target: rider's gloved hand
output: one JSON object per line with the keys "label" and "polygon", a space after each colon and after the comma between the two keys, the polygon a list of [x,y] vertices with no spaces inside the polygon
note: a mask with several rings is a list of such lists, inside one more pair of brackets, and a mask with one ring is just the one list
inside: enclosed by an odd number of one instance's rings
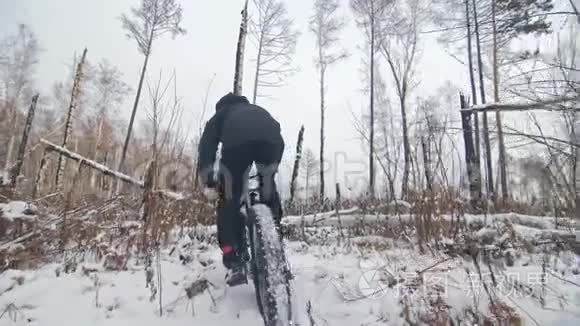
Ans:
{"label": "rider's gloved hand", "polygon": [[209,201],[216,201],[219,195],[215,188],[213,188],[205,187],[203,191],[204,195]]}
{"label": "rider's gloved hand", "polygon": [[216,188],[217,184],[216,174],[215,173],[213,167],[213,165],[211,165],[207,167],[202,169],[197,173],[199,173],[199,177],[198,181],[200,186],[210,188]]}

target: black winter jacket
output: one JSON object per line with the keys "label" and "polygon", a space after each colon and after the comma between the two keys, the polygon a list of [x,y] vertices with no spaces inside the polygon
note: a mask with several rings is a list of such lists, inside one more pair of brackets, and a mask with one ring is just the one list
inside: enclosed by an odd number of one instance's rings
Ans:
{"label": "black winter jacket", "polygon": [[227,150],[229,148],[241,145],[251,141],[266,141],[278,143],[284,143],[280,131],[280,124],[264,109],[256,105],[250,104],[246,97],[236,95],[229,93],[220,99],[216,105],[216,112],[212,118],[206,123],[199,145],[198,168],[203,183],[209,185],[213,176],[213,166],[215,162],[217,148],[220,141],[222,144],[222,151]]}

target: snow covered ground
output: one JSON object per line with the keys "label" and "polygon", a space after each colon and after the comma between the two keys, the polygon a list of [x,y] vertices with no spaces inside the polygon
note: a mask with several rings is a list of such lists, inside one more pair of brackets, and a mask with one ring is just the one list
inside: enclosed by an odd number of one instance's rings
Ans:
{"label": "snow covered ground", "polygon": [[[373,235],[352,236],[338,243],[336,230],[327,226],[308,229],[307,242],[298,240],[286,242],[294,276],[295,309],[299,312],[299,325],[311,325],[310,318],[318,325],[344,326],[359,325],[403,325],[407,324],[446,325],[451,319],[456,324],[469,325],[480,324],[486,319],[496,325],[498,318],[512,315],[522,319],[525,325],[580,325],[580,260],[573,252],[545,253],[542,247],[528,249],[513,247],[509,249],[513,262],[508,262],[505,256],[491,258],[491,263],[474,265],[468,256],[448,256],[441,250],[421,254],[409,242]],[[124,325],[238,325],[245,326],[262,324],[256,303],[253,284],[226,289],[220,252],[215,243],[215,227],[209,227],[172,241],[155,256],[149,269],[142,262],[133,258],[125,271],[106,271],[101,263],[80,263],[74,272],[64,273],[61,264],[46,265],[35,271],[8,270],[0,275],[0,325],[101,325],[105,326]],[[502,238],[485,227],[478,235]],[[540,233],[524,232],[524,236],[530,239],[539,237]],[[538,223],[527,228],[537,230],[550,224]],[[355,216],[342,216],[347,220],[357,220]],[[493,277],[488,268],[493,268]]]}
{"label": "snow covered ground", "polygon": [[0,203],[0,211],[2,211],[2,218],[7,220],[12,221],[16,219],[27,220],[32,220],[33,218],[31,213],[37,210],[35,206],[22,201],[11,201],[7,203]]}
{"label": "snow covered ground", "polygon": [[[304,221],[307,225],[338,225],[338,216],[339,215],[344,226],[355,224],[362,220],[366,223],[381,222],[381,223],[388,222],[398,223],[400,221],[410,221],[413,217],[409,214],[392,215],[378,214],[361,214],[357,207],[341,210],[338,215],[332,211],[302,216],[289,216],[285,218],[289,224],[300,224]],[[560,226],[568,224],[573,230],[575,221],[568,218],[559,218],[539,216],[533,216],[515,213],[500,213],[502,214],[484,215],[476,215],[466,214],[463,219],[468,222],[480,221],[491,224],[497,221],[509,221],[515,224],[526,226],[538,229],[554,229],[557,221]],[[448,215],[442,215],[446,220],[450,220],[455,217]]]}

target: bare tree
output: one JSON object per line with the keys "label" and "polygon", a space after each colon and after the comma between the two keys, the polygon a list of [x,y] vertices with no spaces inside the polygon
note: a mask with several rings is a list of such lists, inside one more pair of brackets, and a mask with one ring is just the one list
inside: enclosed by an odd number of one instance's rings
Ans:
{"label": "bare tree", "polygon": [[[548,124],[545,118],[534,112],[527,112],[534,130],[533,134],[504,125],[506,135],[513,136],[514,141],[521,142],[525,141],[531,146],[537,144],[546,151],[536,156],[541,157],[544,171],[552,184],[546,191],[553,195],[554,205],[571,210],[574,205],[576,190],[574,171],[577,160],[576,153],[578,146],[574,139],[575,129],[575,106],[577,106],[577,90],[580,85],[577,74],[578,58],[577,31],[573,30],[576,24],[567,23],[572,29],[569,33],[559,32],[557,53],[546,53],[543,60],[535,60],[532,65],[532,69],[527,69],[520,64],[516,65],[520,71],[514,76],[505,76],[503,80],[510,80],[508,93],[517,97],[526,99],[528,103],[524,103],[514,106],[514,110],[552,110],[558,113],[561,120],[550,119]],[[509,105],[505,104],[490,106],[494,109],[509,109]],[[534,148],[535,153],[539,149]]]}
{"label": "bare tree", "polygon": [[411,159],[411,148],[409,136],[407,113],[408,113],[407,107],[409,94],[417,84],[414,79],[415,69],[419,55],[419,35],[420,29],[426,20],[425,13],[421,0],[410,0],[404,3],[399,2],[396,9],[391,11],[391,15],[388,20],[390,23],[386,24],[384,32],[386,34],[381,45],[381,49],[390,69],[395,85],[396,92],[399,102],[401,111],[403,140],[404,160],[404,164],[401,197],[406,198],[408,194],[409,178]]}
{"label": "bare tree", "polygon": [[292,65],[292,56],[294,55],[299,32],[294,29],[292,20],[288,18],[288,14],[284,2],[277,0],[253,0],[254,5],[257,12],[254,17],[250,21],[250,33],[257,46],[256,65],[253,95],[253,102],[255,105],[261,87],[278,87],[283,85],[284,79],[293,73],[295,69]]}
{"label": "bare tree", "polygon": [[[210,92],[215,79],[215,73],[209,81],[206,88],[206,91],[203,98],[201,110],[198,116],[197,127],[198,128],[193,140],[194,148],[196,148],[202,135],[205,118],[208,111],[208,105]],[[194,190],[197,190],[199,186],[199,182],[198,181],[199,175],[197,170],[195,170],[194,175],[193,186]],[[234,82],[234,92],[236,92],[236,88],[240,93],[235,93],[240,95],[242,88],[241,81],[240,83]],[[194,166],[198,166],[198,158],[196,154],[195,157]],[[236,70],[243,71],[243,65],[237,66]],[[243,77],[237,74],[234,79],[241,78]],[[189,132],[186,133],[189,134]]]}
{"label": "bare tree", "polygon": [[310,191],[311,185],[310,181],[313,176],[318,172],[319,167],[319,163],[314,153],[311,149],[306,149],[304,153],[303,157],[301,161],[301,168],[303,172],[303,175],[305,183],[305,197],[307,200],[312,196]]}
{"label": "bare tree", "polygon": [[141,0],[139,8],[131,8],[132,17],[122,14],[120,19],[126,32],[127,37],[133,39],[137,42],[139,52],[144,55],[144,61],[134,102],[130,120],[119,164],[119,171],[124,172],[124,164],[129,143],[131,136],[135,116],[138,106],[148,63],[152,50],[153,41],[165,34],[170,34],[174,38],[179,35],[187,33],[180,25],[182,18],[182,10],[181,5],[174,0]]}
{"label": "bare tree", "polygon": [[152,156],[151,158],[155,164],[154,169],[155,179],[158,179],[160,171],[158,170],[162,155],[165,154],[173,157],[175,153],[164,153],[167,148],[172,132],[175,128],[183,109],[179,99],[174,91],[173,99],[170,99],[168,93],[171,85],[175,91],[177,87],[176,81],[177,81],[175,73],[166,83],[162,83],[162,72],[152,86],[148,84],[148,89],[150,101],[148,106],[147,115],[149,122],[148,130],[147,134],[151,137],[150,143]]}
{"label": "bare tree", "polygon": [[7,138],[8,142],[6,147],[7,151],[5,157],[6,170],[8,170],[13,152],[15,139],[16,135],[14,126],[17,126],[18,108],[20,107],[32,97],[32,87],[35,70],[35,67],[38,61],[39,45],[37,38],[31,29],[27,25],[21,24],[18,27],[18,32],[14,35],[10,35],[0,41],[0,89],[5,94],[0,94],[0,98],[5,99],[0,107],[0,121],[4,121],[0,125],[3,130],[8,131]]}
{"label": "bare tree", "polygon": [[[107,143],[113,142],[114,138],[113,127],[111,117],[123,102],[130,89],[128,85],[122,80],[122,73],[106,59],[98,63],[92,83],[93,88],[95,93],[93,97],[95,101],[93,105],[96,109],[96,128],[92,130],[95,133],[93,146],[88,157],[97,162],[102,162],[111,148],[107,148]],[[93,169],[91,179],[91,187],[95,187],[98,174]]]}
{"label": "bare tree", "polygon": [[[485,83],[491,81],[488,85],[493,85],[493,76],[504,75],[502,68],[506,70],[513,68],[515,63],[528,60],[538,54],[526,50],[514,52],[511,41],[521,35],[530,34],[538,35],[550,33],[549,13],[553,8],[553,0],[529,1],[495,0],[434,0],[432,6],[436,16],[434,22],[442,28],[439,37],[440,42],[447,48],[459,41],[461,45],[454,50],[465,51],[466,47],[471,83],[471,105],[478,104],[475,78],[473,76],[473,61],[475,57],[478,73],[479,90],[482,96],[481,100],[485,100]],[[496,115],[497,133],[500,161],[498,165],[499,179],[505,187],[502,186],[502,197],[508,196],[507,168],[501,162],[505,161],[505,147],[502,129],[501,116]],[[481,129],[483,138],[482,144],[485,157],[485,171],[487,176],[494,176],[490,171],[491,157],[491,145],[488,147],[489,129],[483,125]],[[480,165],[481,156],[480,151],[479,114],[485,114],[482,118],[484,124],[488,124],[486,113],[474,112],[476,165]],[[492,180],[487,179],[488,195],[495,197],[495,186]],[[488,71],[483,63],[483,56],[487,53],[491,54]],[[498,89],[507,89],[498,76]],[[472,39],[476,42],[477,52],[472,54]],[[465,9],[464,13],[454,10],[463,3]],[[459,62],[464,63],[459,57],[451,53]],[[468,41],[465,48],[463,41]],[[507,76],[501,79],[507,81]],[[475,171],[480,171],[480,166]]]}
{"label": "bare tree", "polygon": [[338,0],[316,0],[314,4],[314,13],[310,19],[310,30],[315,36],[318,53],[315,60],[317,68],[319,69],[320,93],[320,153],[319,158],[320,166],[319,170],[320,176],[320,201],[324,200],[325,196],[324,163],[324,151],[325,103],[325,92],[326,82],[325,78],[327,69],[333,64],[345,58],[347,54],[343,49],[333,49],[339,40],[338,35],[345,26],[345,22],[337,13],[339,6]]}
{"label": "bare tree", "polygon": [[351,8],[357,18],[357,26],[362,29],[367,39],[369,58],[369,90],[370,95],[369,104],[370,117],[369,124],[369,163],[369,196],[374,197],[375,193],[374,146],[375,130],[374,126],[375,100],[375,80],[374,76],[375,72],[375,60],[377,51],[382,43],[381,36],[381,29],[386,14],[394,0],[351,0],[350,3]]}
{"label": "bare tree", "polygon": [[424,99],[418,99],[418,131],[421,135],[421,144],[424,157],[424,162],[428,165],[424,167],[427,184],[435,189],[440,185],[443,191],[451,189],[449,167],[449,163],[453,163],[454,157],[451,145],[453,139],[448,130],[450,122],[450,112],[448,112],[450,92],[455,91],[455,87],[448,81],[445,85],[437,89],[437,95]]}
{"label": "bare tree", "polygon": [[32,30],[27,25],[21,24],[18,27],[18,32],[14,35],[10,35],[0,41],[0,80],[3,91],[4,105],[8,110],[12,116],[25,97],[28,101],[30,95],[35,71],[35,67],[38,61],[38,54],[40,50],[38,40]]}
{"label": "bare tree", "polygon": [[[503,1],[493,0],[477,2],[473,0],[472,5],[475,33],[481,102],[486,104],[484,74],[485,67],[481,59],[486,36],[491,34],[491,45],[492,61],[492,80],[494,87],[494,102],[499,102],[499,83],[500,49],[504,49],[503,57],[508,57],[510,41],[521,35],[533,33],[537,35],[551,33],[550,23],[546,18],[546,13],[550,12],[553,8],[552,0],[538,1]],[[488,193],[494,201],[498,198],[493,179],[492,157],[487,112],[483,111],[483,134],[486,157],[487,187]],[[502,122],[500,113],[496,112],[496,122],[498,131],[500,180],[502,185],[502,197],[505,201],[509,194],[507,187],[507,178],[506,157]],[[511,59],[506,61],[512,66],[516,60],[525,60],[529,55],[524,53],[517,55],[522,58]]]}
{"label": "bare tree", "polygon": [[[374,85],[375,83],[375,103],[376,111],[374,115],[376,126],[376,131],[373,149],[374,155],[374,159],[378,164],[386,178],[387,186],[386,190],[387,198],[395,201],[396,197],[395,183],[398,178],[402,146],[401,137],[395,133],[399,127],[395,121],[398,117],[396,113],[393,109],[387,95],[387,88],[382,73],[381,65],[375,61]],[[369,114],[364,114],[359,118],[352,113],[352,124],[366,146],[370,144]]]}
{"label": "bare tree", "polygon": [[396,127],[394,114],[393,114],[391,105],[387,103],[379,107],[378,114],[378,128],[377,132],[378,136],[376,150],[380,159],[377,160],[387,179],[388,191],[388,197],[391,201],[396,199],[395,182],[398,176],[399,171],[398,167],[398,163],[401,157],[401,139],[396,134]]}

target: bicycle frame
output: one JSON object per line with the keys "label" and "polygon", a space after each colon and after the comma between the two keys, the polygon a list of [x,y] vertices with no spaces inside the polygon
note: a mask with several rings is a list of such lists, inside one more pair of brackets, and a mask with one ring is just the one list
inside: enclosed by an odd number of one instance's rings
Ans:
{"label": "bicycle frame", "polygon": [[[260,181],[261,176],[257,173],[252,175],[248,175],[247,179],[245,181],[244,191],[244,195],[242,198],[242,202],[247,206],[246,209],[256,204],[260,203],[260,189],[261,179]],[[251,187],[250,184],[253,179],[258,185]]]}
{"label": "bicycle frame", "polygon": [[[242,238],[243,244],[246,248],[250,248],[253,244],[253,240],[250,234],[252,232],[254,223],[249,213],[250,208],[255,205],[260,203],[260,177],[258,173],[253,175],[249,175],[245,181],[244,190],[240,210],[245,209],[242,212],[245,220],[244,223],[243,235]],[[257,180],[258,185],[254,187],[250,187],[250,181]],[[250,260],[254,258],[251,256]]]}

